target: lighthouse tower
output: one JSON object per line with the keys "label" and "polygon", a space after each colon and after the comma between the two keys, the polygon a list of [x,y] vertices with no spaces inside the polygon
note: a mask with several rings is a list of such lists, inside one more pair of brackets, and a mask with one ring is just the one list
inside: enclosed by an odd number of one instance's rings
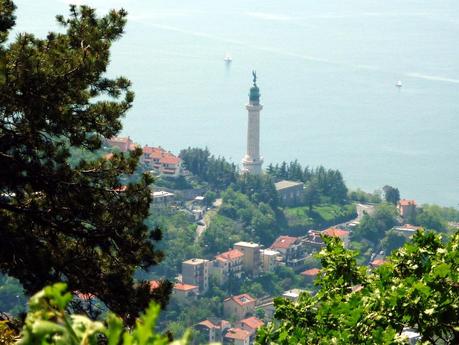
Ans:
{"label": "lighthouse tower", "polygon": [[263,161],[262,157],[260,155],[259,145],[260,137],[260,111],[264,108],[260,103],[260,94],[258,86],[256,84],[256,79],[257,79],[255,71],[253,71],[253,85],[250,91],[249,98],[249,102],[246,106],[248,113],[247,145],[247,150],[242,162],[242,172],[250,174],[260,174]]}

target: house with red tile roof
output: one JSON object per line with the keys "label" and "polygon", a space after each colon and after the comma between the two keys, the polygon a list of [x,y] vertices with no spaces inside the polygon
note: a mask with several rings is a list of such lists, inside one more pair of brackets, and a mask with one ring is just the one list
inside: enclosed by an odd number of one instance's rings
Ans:
{"label": "house with red tile roof", "polygon": [[141,158],[141,161],[152,169],[163,175],[176,177],[180,175],[182,171],[181,166],[181,159],[170,152],[161,147],[155,147],[143,146],[143,154]]}
{"label": "house with red tile roof", "polygon": [[284,252],[298,241],[298,237],[286,236],[279,236],[270,247],[271,249],[279,251]]}
{"label": "house with red tile roof", "polygon": [[229,297],[224,300],[224,315],[227,317],[233,317],[239,320],[254,314],[255,310],[256,299],[248,294],[240,294],[242,295],[233,296]]}
{"label": "house with red tile roof", "polygon": [[370,263],[370,265],[372,268],[376,268],[382,265],[388,261],[383,258],[378,258],[374,260]]}
{"label": "house with red tile roof", "polygon": [[330,237],[335,237],[339,238],[343,241],[345,245],[347,245],[349,241],[349,237],[350,233],[349,231],[337,228],[331,227],[327,229],[323,231],[322,230],[322,234]]}
{"label": "house with red tile roof", "polygon": [[199,293],[199,287],[195,285],[180,283],[176,283],[173,288],[173,296],[179,300],[179,301],[183,301],[192,299],[196,299]]}
{"label": "house with red tile roof", "polygon": [[256,317],[252,316],[252,317],[247,318],[240,321],[240,328],[245,330],[249,332],[252,337],[256,334],[257,329],[262,328],[260,327],[264,326],[264,322]]}
{"label": "house with red tile roof", "polygon": [[312,268],[304,271],[299,274],[302,275],[308,283],[313,282],[317,277],[320,272],[320,269],[316,268]]}
{"label": "house with red tile roof", "polygon": [[417,205],[415,200],[412,200],[402,199],[397,203],[397,208],[401,217],[406,221],[410,221],[415,215],[416,213],[416,209]]}
{"label": "house with red tile roof", "polygon": [[126,152],[134,150],[138,145],[133,142],[129,136],[127,137],[113,137],[109,139],[106,139],[106,143],[108,146],[116,148],[120,150],[121,152],[126,153]]}
{"label": "house with red tile roof", "polygon": [[330,227],[322,232],[324,235],[332,237],[338,237],[342,239],[348,236],[349,236],[349,231],[337,228]]}
{"label": "house with red tile roof", "polygon": [[279,236],[270,247],[270,249],[278,251],[281,255],[286,265],[295,269],[302,268],[304,264],[305,254],[305,248],[302,243],[301,239],[297,237],[287,236]]}
{"label": "house with red tile roof", "polygon": [[218,342],[221,343],[223,342],[223,335],[227,330],[231,328],[231,324],[225,320],[207,319],[200,322],[194,326],[194,329],[201,334],[205,334],[208,339],[208,343]]}
{"label": "house with red tile roof", "polygon": [[243,261],[244,253],[236,249],[232,249],[228,251],[215,256],[215,260],[211,261],[210,270],[211,274],[215,277],[220,284],[224,283],[231,277],[239,279],[242,275],[243,265]]}
{"label": "house with red tile roof", "polygon": [[251,336],[249,332],[245,330],[238,328],[230,328],[226,333],[224,336],[224,340],[223,344],[226,345],[226,344],[243,345],[249,345],[250,343],[250,338]]}
{"label": "house with red tile roof", "polygon": [[242,259],[243,255],[244,256],[243,252],[237,249],[230,249],[229,251],[222,253],[216,256],[216,258],[228,261],[230,261]]}

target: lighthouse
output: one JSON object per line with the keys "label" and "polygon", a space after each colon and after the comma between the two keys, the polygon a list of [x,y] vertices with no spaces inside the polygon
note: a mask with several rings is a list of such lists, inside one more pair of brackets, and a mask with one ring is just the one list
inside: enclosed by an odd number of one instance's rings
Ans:
{"label": "lighthouse", "polygon": [[248,113],[247,142],[247,148],[246,153],[242,161],[242,172],[250,174],[261,174],[263,159],[260,155],[259,140],[260,142],[260,113],[263,107],[260,103],[260,92],[256,82],[257,78],[255,70],[253,73],[253,85],[250,90],[249,97],[249,102],[246,106]]}

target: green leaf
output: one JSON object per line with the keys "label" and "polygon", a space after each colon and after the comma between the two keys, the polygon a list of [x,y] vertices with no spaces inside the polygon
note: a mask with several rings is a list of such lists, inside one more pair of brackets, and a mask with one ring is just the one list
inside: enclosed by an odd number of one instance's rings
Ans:
{"label": "green leaf", "polygon": [[111,313],[110,312],[107,318],[107,323],[108,327],[105,332],[105,333],[107,337],[108,345],[118,345],[120,340],[121,335],[123,331],[123,324],[121,319],[115,315]]}

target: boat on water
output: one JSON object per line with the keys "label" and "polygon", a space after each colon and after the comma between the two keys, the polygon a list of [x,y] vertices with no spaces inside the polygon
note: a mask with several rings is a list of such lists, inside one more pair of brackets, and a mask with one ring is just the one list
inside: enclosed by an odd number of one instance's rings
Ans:
{"label": "boat on water", "polygon": [[401,82],[400,80],[396,82],[395,86],[399,88],[403,87],[402,86],[402,80]]}
{"label": "boat on water", "polygon": [[224,58],[224,61],[227,63],[231,63],[232,61],[232,57],[228,54],[226,54]]}

